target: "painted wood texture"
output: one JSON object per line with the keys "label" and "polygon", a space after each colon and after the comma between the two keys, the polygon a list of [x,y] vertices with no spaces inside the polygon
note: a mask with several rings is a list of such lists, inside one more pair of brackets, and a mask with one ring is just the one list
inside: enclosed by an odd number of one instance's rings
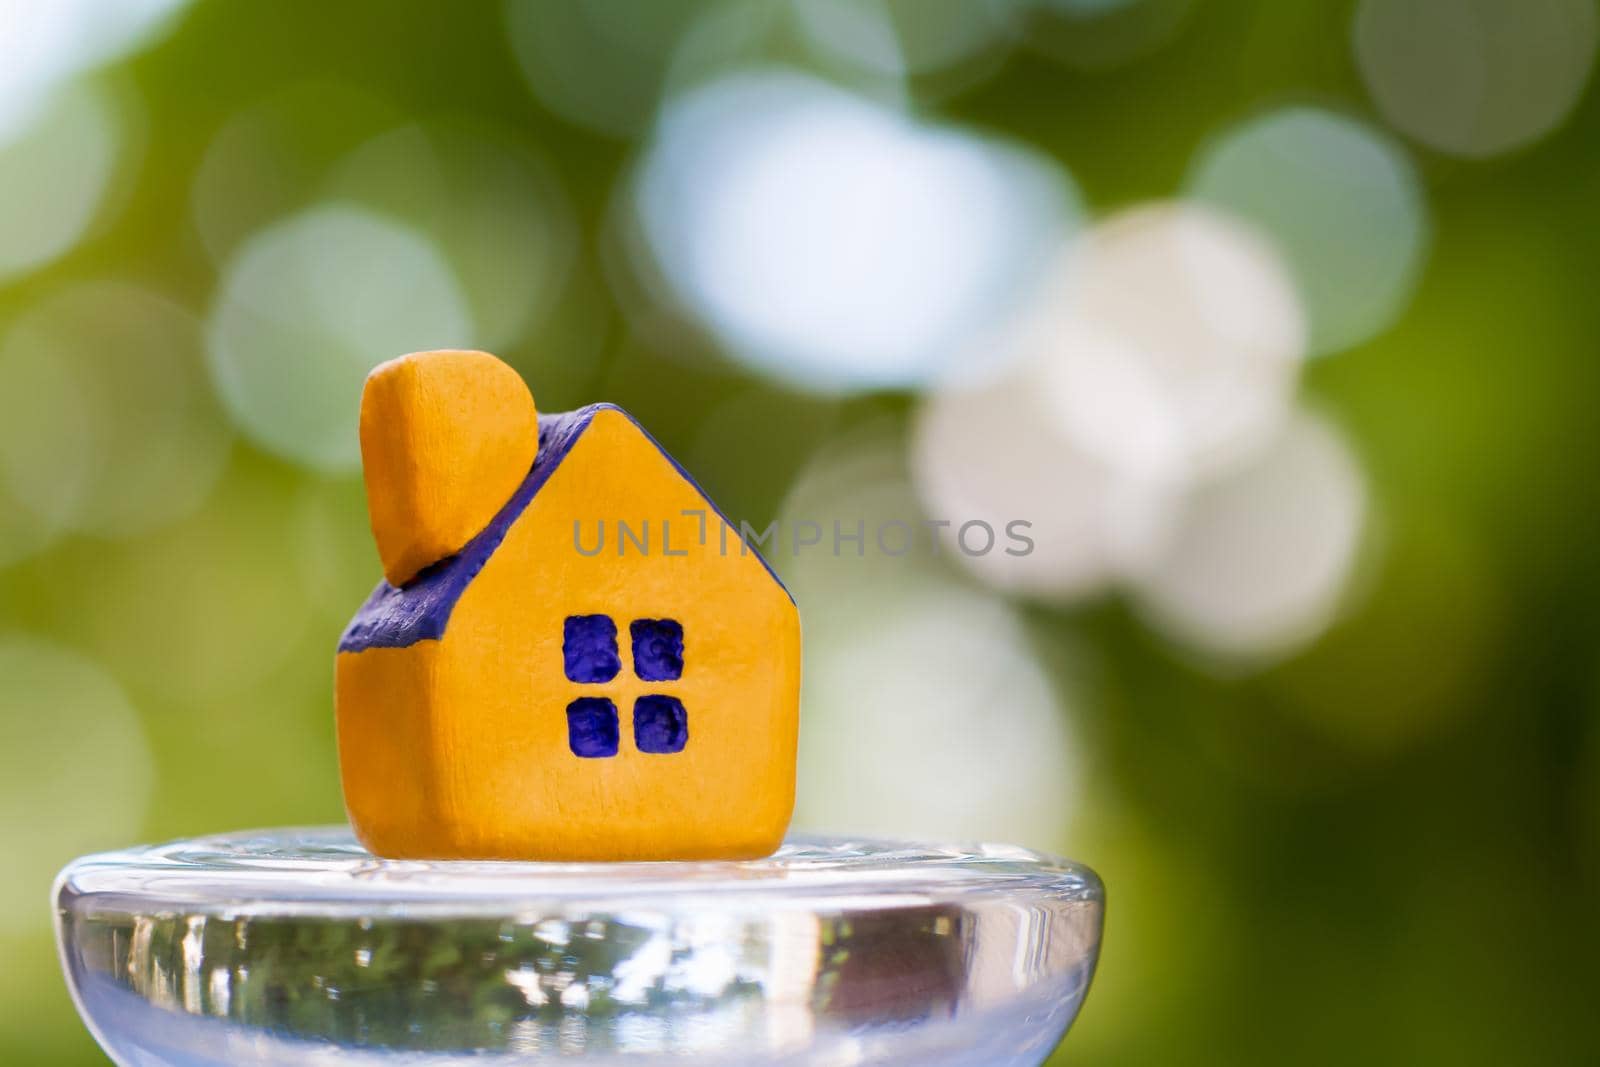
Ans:
{"label": "painted wood texture", "polygon": [[533,397],[516,371],[486,352],[436,351],[406,355],[375,368],[365,384],[360,415],[360,440],[371,525],[387,581],[399,586],[425,567],[458,551],[487,524],[525,477],[537,450],[537,416]]}
{"label": "painted wood texture", "polygon": [[[539,419],[538,451],[457,554],[428,566],[406,584],[381,583],[346,631],[335,669],[338,740],[347,811],[359,837],[376,854],[393,857],[600,860],[755,858],[775,850],[787,826],[793,805],[801,632],[796,607],[778,580],[680,467],[624,411],[603,405]],[[649,523],[649,548],[614,539],[619,520],[638,533]],[[607,530],[604,548],[593,553],[597,524]],[[583,532],[584,553],[575,544],[575,522]]]}

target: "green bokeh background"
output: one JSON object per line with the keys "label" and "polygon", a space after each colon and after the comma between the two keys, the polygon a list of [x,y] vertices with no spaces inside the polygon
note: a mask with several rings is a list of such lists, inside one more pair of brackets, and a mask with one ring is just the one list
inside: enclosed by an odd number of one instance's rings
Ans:
{"label": "green bokeh background", "polygon": [[[1600,98],[1589,92],[1562,128],[1526,149],[1488,161],[1460,161],[1409,146],[1426,188],[1434,240],[1413,301],[1392,330],[1309,366],[1303,394],[1341,422],[1369,477],[1378,547],[1359,602],[1315,644],[1264,671],[1220,672],[1166,645],[1116,596],[1067,609],[1026,608],[1046,661],[1079,690],[1077,734],[1094,748],[1095,780],[1063,849],[1100,871],[1112,897],[1102,971],[1060,1060],[1080,1064],[1581,1063],[1595,1058],[1596,861],[1600,859],[1600,606],[1600,418],[1600,304],[1592,292],[1600,272]],[[206,148],[228,118],[280,88],[315,79],[363,89],[392,111],[367,130],[306,128],[334,154],[401,117],[450,114],[494,121],[552,162],[581,226],[579,258],[555,316],[503,355],[527,372],[544,411],[607,398],[633,410],[674,454],[691,456],[703,421],[728,397],[747,395],[798,414],[767,449],[746,448],[703,478],[725,511],[765,522],[808,454],[858,421],[906,416],[908,398],[885,394],[836,404],[793,398],[703,351],[666,357],[633,335],[609,284],[605,235],[614,194],[639,144],[593,134],[544,110],[518,74],[499,4],[198,2],[150,49],[94,77],[140,101],[143,151],[113,213],[64,259],[0,288],[0,324],[12,320],[73,279],[131,279],[204,314],[218,281],[191,223],[189,192]],[[375,577],[358,479],[315,476],[238,440],[220,483],[196,515],[129,540],[73,537],[0,572],[0,626],[90,651],[123,686],[149,734],[158,778],[142,837],[156,839],[258,825],[337,821],[342,817],[329,702],[333,642]],[[930,105],[931,113],[1025,140],[1067,164],[1095,215],[1180,190],[1196,148],[1221,127],[1276,104],[1306,102],[1377,121],[1350,50],[1350,4],[1202,1],[1163,47],[1109,71],[1078,72],[1022,48],[990,79]],[[37,923],[0,936],[0,1063],[103,1063],[75,1017],[58,974],[39,883]],[[232,690],[206,650],[230,649],[237,621],[291,645],[264,679]],[[327,541],[326,595],[307,596],[280,580],[283,546],[306,536]],[[338,530],[306,529],[306,500]]]}

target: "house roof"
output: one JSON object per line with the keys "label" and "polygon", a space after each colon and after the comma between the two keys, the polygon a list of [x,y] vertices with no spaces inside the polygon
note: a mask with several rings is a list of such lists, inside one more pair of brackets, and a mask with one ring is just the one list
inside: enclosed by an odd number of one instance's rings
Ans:
{"label": "house roof", "polygon": [[[339,652],[355,652],[374,647],[403,648],[424,640],[442,638],[454,606],[503,541],[512,526],[552,476],[599,412],[610,410],[623,415],[666,457],[678,473],[726,523],[727,519],[694,480],[629,413],[613,404],[594,404],[573,411],[539,416],[539,447],[528,476],[486,527],[456,554],[428,566],[400,588],[382,580],[356,614],[340,639]],[[759,551],[750,550],[786,595],[791,595]]]}

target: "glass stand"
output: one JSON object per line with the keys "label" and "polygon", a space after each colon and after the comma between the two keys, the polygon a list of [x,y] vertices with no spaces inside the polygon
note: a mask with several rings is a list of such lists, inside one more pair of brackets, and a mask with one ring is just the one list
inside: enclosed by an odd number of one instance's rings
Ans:
{"label": "glass stand", "polygon": [[773,1064],[1037,1065],[1046,1058],[1078,1012],[1094,970],[1104,910],[1101,883],[1087,868],[1008,845],[947,846],[799,835],[765,861],[712,863],[568,864],[386,861],[370,856],[341,827],[224,835],[79,858],[56,883],[57,931],[65,972],[80,1012],[101,1045],[119,1064],[236,1067],[243,1065],[543,1063],[584,1057],[598,1064],[694,1063],[696,1067]]}

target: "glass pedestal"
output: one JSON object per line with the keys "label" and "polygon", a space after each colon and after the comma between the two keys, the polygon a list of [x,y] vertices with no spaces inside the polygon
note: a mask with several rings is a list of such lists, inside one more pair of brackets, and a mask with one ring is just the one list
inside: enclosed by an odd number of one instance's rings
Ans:
{"label": "glass pedestal", "polygon": [[1094,971],[1102,923],[1103,893],[1095,874],[1083,867],[1009,845],[948,846],[808,836],[793,837],[771,858],[751,862],[594,864],[385,861],[369,855],[341,827],[224,835],[86,857],[63,870],[56,887],[57,933],[67,979],[81,1014],[104,1049],[121,1065],[239,1067],[246,1065],[544,1063],[582,1057],[599,1064],[695,1063],[696,1067],[772,1064],[1036,1065],[1044,1060],[1076,1016]]}

